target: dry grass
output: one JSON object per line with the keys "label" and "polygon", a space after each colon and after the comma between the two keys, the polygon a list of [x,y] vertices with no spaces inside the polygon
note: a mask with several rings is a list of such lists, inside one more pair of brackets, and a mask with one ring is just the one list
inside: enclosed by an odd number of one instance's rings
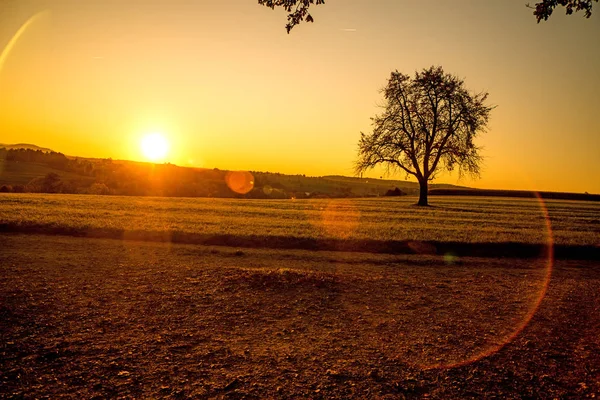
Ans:
{"label": "dry grass", "polygon": [[[129,232],[149,232],[158,237],[166,237],[191,235],[267,238],[293,238],[301,240],[318,240],[427,241],[473,243],[506,243],[547,244],[549,234],[544,211],[536,200],[526,199],[449,197],[431,198],[432,208],[413,207],[414,198],[389,199],[385,198],[339,200],[259,200],[104,197],[69,195],[0,194],[0,226],[37,227],[77,232],[100,231]],[[546,201],[553,237],[557,245],[600,246],[600,202]]]}

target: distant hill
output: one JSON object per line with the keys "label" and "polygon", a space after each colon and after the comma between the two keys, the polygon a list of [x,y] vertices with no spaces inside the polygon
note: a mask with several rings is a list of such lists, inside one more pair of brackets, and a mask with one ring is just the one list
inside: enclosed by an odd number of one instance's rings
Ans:
{"label": "distant hill", "polygon": [[[371,197],[391,195],[418,195],[419,183],[410,181],[352,177],[333,175],[318,177],[255,171],[250,171],[251,175],[240,173],[233,179],[230,171],[217,169],[181,167],[171,164],[159,164],[122,160],[102,159],[68,156],[31,144],[18,144],[8,145],[0,144],[0,191],[99,194],[180,197],[273,198],[332,198]],[[449,184],[430,184],[430,195],[450,195],[523,197],[541,196],[548,199],[600,200],[600,195],[546,192],[536,193],[529,191],[483,190]],[[235,190],[230,179],[237,180],[233,185],[246,190]]]}
{"label": "distant hill", "polygon": [[[0,186],[7,186],[2,191],[105,194],[147,196],[192,197],[290,198],[333,198],[366,197],[393,195],[413,195],[418,193],[418,183],[405,181],[335,176],[315,177],[256,171],[252,171],[247,183],[237,181],[248,190],[236,190],[232,188],[228,170],[180,167],[170,164],[158,164],[121,160],[85,158],[69,156],[29,144],[0,145]],[[453,185],[433,185],[432,187],[457,189],[461,187]]]}
{"label": "distant hill", "polygon": [[600,194],[578,193],[558,192],[536,191],[512,190],[477,189],[463,188],[465,189],[436,188],[429,191],[429,196],[473,196],[496,197],[532,198],[571,200],[600,201]]}
{"label": "distant hill", "polygon": [[[390,180],[386,179],[350,177],[335,175],[322,177],[327,180],[349,184],[355,183],[358,184],[366,184],[374,186],[384,186],[392,189],[396,187],[409,194],[418,194],[419,189],[419,185],[417,182],[401,180]],[[468,187],[449,184],[430,184],[429,189],[469,189]]]}
{"label": "distant hill", "polygon": [[22,149],[39,150],[45,152],[52,152],[52,150],[48,148],[45,148],[41,147],[31,144],[20,143],[18,144],[0,144],[0,148],[11,149]]}

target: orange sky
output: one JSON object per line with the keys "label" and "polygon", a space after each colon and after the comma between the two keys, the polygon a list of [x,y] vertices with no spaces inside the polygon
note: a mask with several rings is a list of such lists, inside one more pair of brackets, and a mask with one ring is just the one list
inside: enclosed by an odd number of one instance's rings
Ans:
{"label": "orange sky", "polygon": [[317,175],[336,174],[351,175],[360,131],[368,131],[390,72],[395,69],[408,73],[434,64],[465,78],[467,87],[474,91],[489,90],[491,102],[498,106],[493,112],[489,131],[480,140],[486,158],[481,179],[457,181],[457,176],[442,176],[436,181],[486,188],[527,189],[600,193],[600,46],[600,10],[587,21],[580,13],[566,18],[561,8],[545,23],[538,24],[523,0],[420,1],[410,0],[331,0],[313,10],[316,23],[296,27],[289,36],[285,33],[286,13],[259,6],[255,0],[162,0],[140,1],[104,0],[5,0],[0,3],[0,107],[0,143],[33,143],[72,155],[141,160],[140,141],[144,135],[160,131],[171,143],[168,160],[174,164]]}

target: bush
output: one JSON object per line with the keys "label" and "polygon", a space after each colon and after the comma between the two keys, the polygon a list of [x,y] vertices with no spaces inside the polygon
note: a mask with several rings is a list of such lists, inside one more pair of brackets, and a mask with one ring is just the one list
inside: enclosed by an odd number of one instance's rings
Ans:
{"label": "bush", "polygon": [[385,196],[402,196],[407,194],[405,193],[397,187],[393,190],[388,190],[385,194]]}

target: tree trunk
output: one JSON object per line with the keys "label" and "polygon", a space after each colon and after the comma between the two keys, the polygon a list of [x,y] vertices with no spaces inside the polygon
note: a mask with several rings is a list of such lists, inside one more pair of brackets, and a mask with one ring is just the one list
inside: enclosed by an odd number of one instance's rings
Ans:
{"label": "tree trunk", "polygon": [[425,178],[424,180],[419,180],[420,189],[418,205],[421,206],[428,206],[428,182]]}

